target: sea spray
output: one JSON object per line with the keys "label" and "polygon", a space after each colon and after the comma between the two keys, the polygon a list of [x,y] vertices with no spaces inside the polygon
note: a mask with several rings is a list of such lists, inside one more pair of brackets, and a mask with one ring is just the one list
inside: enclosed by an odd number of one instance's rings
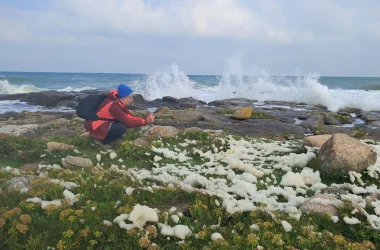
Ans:
{"label": "sea spray", "polygon": [[234,98],[244,98],[261,102],[266,101],[281,101],[303,103],[314,105],[320,104],[326,106],[329,110],[334,111],[344,108],[357,108],[367,111],[373,111],[380,110],[380,91],[369,91],[358,89],[348,89],[330,88],[326,85],[322,84],[318,75],[312,74],[304,76],[271,76],[264,72],[261,76],[251,76],[244,73],[240,67],[236,67],[221,76],[216,83],[207,83],[193,80],[201,76],[187,76],[176,64],[172,64],[168,71],[158,72],[147,76],[146,82],[140,82],[136,83],[137,92],[143,94],[148,100],[152,100],[166,96],[172,96],[177,98],[186,97],[191,97],[208,102],[215,100]]}
{"label": "sea spray", "polygon": [[14,85],[10,84],[7,80],[0,80],[0,94],[13,94],[22,93],[39,92],[40,90],[40,89],[33,85]]}
{"label": "sea spray", "polygon": [[172,64],[170,67],[169,72],[156,72],[150,75],[148,75],[145,83],[136,83],[136,92],[139,92],[143,94],[146,99],[152,100],[166,96],[172,96],[177,98],[194,96],[196,98],[196,82],[192,81],[183,71],[179,69],[178,65]]}

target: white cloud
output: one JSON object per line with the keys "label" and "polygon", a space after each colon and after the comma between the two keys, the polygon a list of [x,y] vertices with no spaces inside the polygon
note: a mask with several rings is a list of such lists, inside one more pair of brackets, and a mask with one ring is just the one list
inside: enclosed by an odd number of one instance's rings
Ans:
{"label": "white cloud", "polygon": [[106,43],[116,38],[120,38],[130,34],[145,34],[163,36],[182,36],[210,38],[223,38],[284,44],[293,43],[333,43],[350,42],[362,39],[379,41],[380,16],[376,14],[380,12],[380,4],[376,2],[365,1],[361,2],[339,1],[269,1],[201,0],[178,0],[155,1],[131,0],[54,0],[51,4],[42,10],[22,10],[4,5],[0,6],[0,24],[3,28],[0,32],[0,41],[11,42],[23,42],[73,44],[82,43],[94,40],[98,43]]}

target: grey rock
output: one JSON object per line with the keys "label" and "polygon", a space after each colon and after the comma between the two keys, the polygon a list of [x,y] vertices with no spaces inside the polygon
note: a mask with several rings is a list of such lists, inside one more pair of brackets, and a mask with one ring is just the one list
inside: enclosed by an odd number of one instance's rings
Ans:
{"label": "grey rock", "polygon": [[321,195],[316,195],[306,200],[301,204],[300,208],[302,213],[308,213],[312,212],[324,214],[326,213],[330,215],[334,215],[335,216],[339,214],[339,210],[336,206],[332,204],[334,201],[333,197],[327,194],[319,194]]}
{"label": "grey rock", "polygon": [[320,126],[324,125],[324,119],[322,115],[313,115],[306,120],[301,123],[300,124],[301,127],[307,128],[311,130],[312,131],[316,131]]}
{"label": "grey rock", "polygon": [[91,160],[86,158],[77,157],[73,156],[68,156],[62,160],[62,163],[64,167],[69,168],[73,167],[88,168],[93,167],[93,164]]}
{"label": "grey rock", "polygon": [[333,186],[331,186],[326,188],[325,188],[321,190],[321,193],[324,194],[332,194],[337,196],[340,197],[340,195],[344,195],[349,193],[345,190],[341,188]]}
{"label": "grey rock", "polygon": [[37,179],[37,176],[31,175],[25,175],[23,176],[15,177],[9,180],[8,182],[10,186],[9,185],[9,190],[19,190],[25,188],[29,188],[33,180]]}
{"label": "grey rock", "polygon": [[165,102],[174,103],[178,103],[179,101],[177,98],[169,96],[164,96],[163,98],[162,96],[162,101]]}
{"label": "grey rock", "polygon": [[339,119],[335,118],[332,113],[325,113],[324,116],[324,120],[326,125],[341,125],[342,123]]}

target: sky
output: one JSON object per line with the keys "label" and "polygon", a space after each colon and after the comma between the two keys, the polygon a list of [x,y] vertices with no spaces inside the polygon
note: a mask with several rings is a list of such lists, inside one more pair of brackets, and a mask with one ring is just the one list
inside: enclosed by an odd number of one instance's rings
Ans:
{"label": "sky", "polygon": [[0,0],[0,71],[77,72],[122,73],[151,73],[165,68],[174,63],[187,74],[221,74],[238,69],[246,74],[295,75],[314,74],[329,76],[380,76],[380,1],[376,0],[276,0],[102,0]]}

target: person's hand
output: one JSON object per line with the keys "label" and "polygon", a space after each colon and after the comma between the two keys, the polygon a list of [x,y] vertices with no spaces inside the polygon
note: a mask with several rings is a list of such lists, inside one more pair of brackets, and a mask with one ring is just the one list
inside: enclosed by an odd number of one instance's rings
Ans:
{"label": "person's hand", "polygon": [[148,124],[149,124],[153,123],[155,119],[155,115],[152,113],[151,113],[145,118]]}

